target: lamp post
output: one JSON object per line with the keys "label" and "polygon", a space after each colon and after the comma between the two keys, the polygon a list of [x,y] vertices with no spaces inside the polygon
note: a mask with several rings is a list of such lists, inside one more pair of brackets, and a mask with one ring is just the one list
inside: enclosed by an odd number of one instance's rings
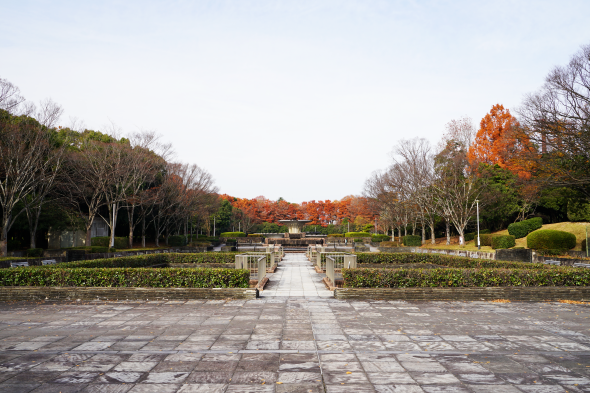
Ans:
{"label": "lamp post", "polygon": [[476,199],[477,211],[477,242],[478,250],[482,249],[481,248],[480,241],[480,237],[479,218],[479,200]]}

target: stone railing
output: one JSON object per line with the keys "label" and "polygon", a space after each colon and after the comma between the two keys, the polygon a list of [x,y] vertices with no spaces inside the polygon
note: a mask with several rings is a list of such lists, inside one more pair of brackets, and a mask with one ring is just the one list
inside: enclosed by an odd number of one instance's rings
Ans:
{"label": "stone railing", "polygon": [[269,254],[263,253],[256,253],[254,254],[241,254],[235,256],[235,269],[246,269],[250,271],[251,278],[255,276],[260,284],[266,275],[267,262]]}

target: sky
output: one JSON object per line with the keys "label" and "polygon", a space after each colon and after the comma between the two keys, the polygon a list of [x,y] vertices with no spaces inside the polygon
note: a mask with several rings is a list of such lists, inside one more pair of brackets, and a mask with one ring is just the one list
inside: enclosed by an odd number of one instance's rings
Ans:
{"label": "sky", "polygon": [[68,127],[73,119],[82,120],[88,129],[105,130],[113,123],[125,133],[155,131],[174,146],[176,161],[195,163],[213,174],[220,192],[247,199],[262,195],[274,201],[280,197],[292,202],[341,199],[345,196],[362,194],[364,182],[374,171],[390,165],[390,152],[397,141],[422,136],[436,145],[449,121],[468,115],[476,125],[497,102],[515,112],[525,95],[539,89],[553,66],[565,65],[580,46],[590,44],[590,0],[433,1],[323,0],[269,1],[229,0],[205,1],[68,1],[0,0],[0,76],[18,86],[27,99],[36,102],[49,97],[65,108],[60,124]]}

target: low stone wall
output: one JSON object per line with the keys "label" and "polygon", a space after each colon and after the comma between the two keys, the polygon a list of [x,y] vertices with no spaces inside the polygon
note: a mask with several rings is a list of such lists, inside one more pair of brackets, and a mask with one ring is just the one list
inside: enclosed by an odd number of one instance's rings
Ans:
{"label": "low stone wall", "polygon": [[179,299],[183,300],[198,299],[255,299],[258,295],[258,290],[247,288],[151,288],[75,287],[26,287],[3,287],[0,291],[0,301],[27,301],[50,300],[140,300],[168,300]]}
{"label": "low stone wall", "polygon": [[495,260],[507,261],[528,262],[532,262],[532,250],[528,249],[498,249],[495,253]]}
{"label": "low stone wall", "polygon": [[515,301],[546,301],[567,300],[590,301],[590,287],[489,287],[485,288],[335,288],[334,293],[335,299],[376,300],[404,300],[427,301],[474,301],[504,299]]}
{"label": "low stone wall", "polygon": [[576,263],[590,263],[589,260],[570,258],[563,258],[552,256],[547,256],[539,255],[535,252],[532,252],[532,262],[537,263],[542,263],[549,260],[554,261],[559,261],[561,266],[572,266]]}

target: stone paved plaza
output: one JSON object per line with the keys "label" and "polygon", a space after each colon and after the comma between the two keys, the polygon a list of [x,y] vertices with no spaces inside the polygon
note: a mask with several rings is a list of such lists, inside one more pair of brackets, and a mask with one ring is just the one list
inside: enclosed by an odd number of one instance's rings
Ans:
{"label": "stone paved plaza", "polygon": [[[300,256],[292,256],[282,263],[265,295],[261,299],[224,301],[7,303],[0,304],[0,391],[5,392],[283,392],[572,392],[590,392],[590,306],[558,303],[428,302],[340,301],[327,296],[319,282],[320,278]],[[299,270],[298,276],[286,277],[292,269]]]}

